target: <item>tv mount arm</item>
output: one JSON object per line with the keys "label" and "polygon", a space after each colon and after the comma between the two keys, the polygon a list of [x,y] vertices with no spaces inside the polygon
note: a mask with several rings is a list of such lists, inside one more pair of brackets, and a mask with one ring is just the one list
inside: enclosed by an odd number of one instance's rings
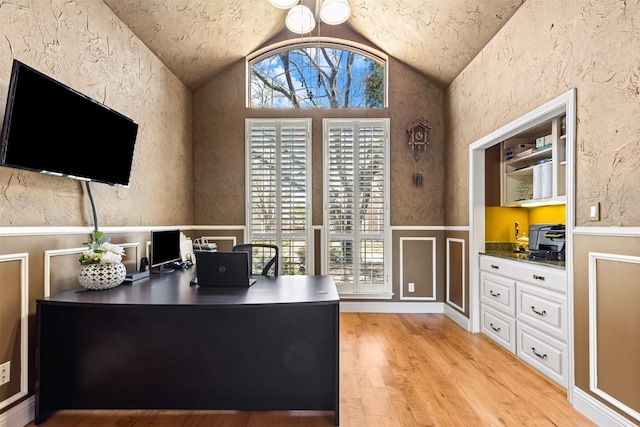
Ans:
{"label": "tv mount arm", "polygon": [[94,229],[95,232],[98,232],[99,227],[98,222],[97,213],[95,203],[91,192],[90,185],[89,181],[85,181],[85,184],[87,191],[91,204],[93,217]]}

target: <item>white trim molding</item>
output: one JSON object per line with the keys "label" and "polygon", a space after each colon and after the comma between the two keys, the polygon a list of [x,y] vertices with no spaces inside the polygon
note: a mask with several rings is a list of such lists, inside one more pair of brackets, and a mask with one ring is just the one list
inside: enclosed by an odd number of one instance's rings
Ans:
{"label": "white trim molding", "polygon": [[[589,284],[589,360],[590,382],[590,390],[597,395],[614,406],[637,420],[640,420],[640,413],[617,399],[606,391],[600,388],[598,374],[598,341],[597,326],[598,322],[597,299],[597,292],[598,288],[597,277],[597,260],[604,260],[618,262],[632,263],[640,265],[640,257],[616,254],[589,252],[589,257],[588,278]],[[632,325],[637,328],[639,325]]]}
{"label": "white trim molding", "polygon": [[451,319],[461,327],[465,330],[469,330],[469,319],[461,313],[450,306],[444,303],[444,314]]}
{"label": "white trim molding", "polygon": [[[465,240],[456,238],[446,238],[446,302],[453,307],[459,309],[463,314],[465,310],[466,290],[466,253]],[[462,269],[461,273],[462,283],[462,307],[450,300],[450,271],[451,267],[450,262],[450,242],[462,243],[462,248],[461,252],[462,256]]]}
{"label": "white trim molding", "polygon": [[[139,266],[137,261],[141,259],[141,254],[140,243],[138,242],[133,242],[131,243],[118,243],[118,246],[120,246],[125,249],[128,248],[135,248],[135,262],[136,270]],[[145,256],[147,255],[146,253]]]}
{"label": "white trim molding", "polygon": [[208,240],[206,241],[212,240],[231,241],[232,245],[232,247],[237,245],[237,240],[236,236],[202,236],[201,238]]}
{"label": "white trim molding", "polygon": [[340,301],[340,312],[347,312],[372,313],[399,313],[416,314],[439,313],[444,313],[444,303],[440,302],[388,302],[380,303],[361,301]]}
{"label": "white trim molding", "polygon": [[[71,255],[77,254],[78,255],[88,249],[85,247],[81,247],[77,248],[71,248],[51,250],[45,250],[44,254],[43,277],[44,279],[43,294],[45,298],[51,295],[51,259],[56,256]],[[136,267],[137,265],[137,260],[140,259],[140,244],[136,241],[131,243],[119,243],[118,245],[124,248],[135,248],[136,252]],[[147,246],[148,248],[149,243],[148,241]]]}
{"label": "white trim molding", "polygon": [[640,237],[640,227],[575,227],[572,234],[579,235],[601,236],[622,237]]}
{"label": "white trim molding", "polygon": [[43,293],[44,297],[49,297],[51,294],[51,279],[50,275],[51,271],[51,259],[56,256],[71,255],[76,254],[80,254],[86,250],[86,247],[80,247],[76,248],[72,248],[51,250],[45,250],[44,253],[44,272],[43,270],[44,286]]}
{"label": "white trim molding", "polygon": [[24,401],[17,404],[6,411],[0,414],[0,427],[22,427],[33,421],[35,417],[35,396],[32,396]]}
{"label": "white trim molding", "polygon": [[29,279],[28,275],[29,253],[16,253],[12,254],[0,255],[0,262],[13,262],[18,261],[20,264],[20,355],[20,378],[18,379],[20,386],[18,392],[8,397],[0,402],[0,409],[3,409],[28,395],[28,332],[29,302]]}
{"label": "white trim molding", "polygon": [[574,387],[572,391],[574,408],[599,426],[616,427],[637,427],[637,424],[630,421],[610,408],[594,398],[581,389]]}
{"label": "white trim molding", "polygon": [[[399,278],[400,300],[427,301],[435,301],[437,298],[437,254],[436,237],[400,237],[399,242]],[[430,241],[432,245],[432,255],[431,259],[432,271],[432,296],[428,297],[412,297],[404,295],[404,270],[403,266],[404,254],[404,241]],[[429,260],[425,260],[426,263]]]}

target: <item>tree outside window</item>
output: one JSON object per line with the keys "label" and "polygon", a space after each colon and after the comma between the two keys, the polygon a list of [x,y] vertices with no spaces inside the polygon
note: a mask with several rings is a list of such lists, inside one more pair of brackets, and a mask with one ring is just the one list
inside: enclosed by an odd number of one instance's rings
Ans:
{"label": "tree outside window", "polygon": [[365,52],[333,44],[307,43],[287,47],[259,57],[250,62],[251,107],[256,108],[383,108],[385,97],[385,61]]}

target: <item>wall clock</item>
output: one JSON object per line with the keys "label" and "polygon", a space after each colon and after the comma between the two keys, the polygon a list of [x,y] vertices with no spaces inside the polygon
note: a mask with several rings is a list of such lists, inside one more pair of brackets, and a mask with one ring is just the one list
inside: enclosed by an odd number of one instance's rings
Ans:
{"label": "wall clock", "polygon": [[429,145],[428,135],[431,128],[428,122],[424,118],[420,117],[410,123],[407,129],[408,139],[408,143],[411,148],[414,160],[414,167],[413,182],[416,187],[422,187],[424,178],[422,168],[422,164],[421,153],[426,151],[426,147]]}

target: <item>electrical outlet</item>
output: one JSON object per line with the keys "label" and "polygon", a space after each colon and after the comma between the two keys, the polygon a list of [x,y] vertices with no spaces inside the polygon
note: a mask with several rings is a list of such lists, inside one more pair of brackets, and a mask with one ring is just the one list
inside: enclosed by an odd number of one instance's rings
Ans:
{"label": "electrical outlet", "polygon": [[0,385],[4,384],[9,383],[10,379],[10,361],[8,361],[0,365]]}
{"label": "electrical outlet", "polygon": [[413,282],[409,282],[411,283],[408,283],[408,291],[411,292],[415,292],[415,284]]}

